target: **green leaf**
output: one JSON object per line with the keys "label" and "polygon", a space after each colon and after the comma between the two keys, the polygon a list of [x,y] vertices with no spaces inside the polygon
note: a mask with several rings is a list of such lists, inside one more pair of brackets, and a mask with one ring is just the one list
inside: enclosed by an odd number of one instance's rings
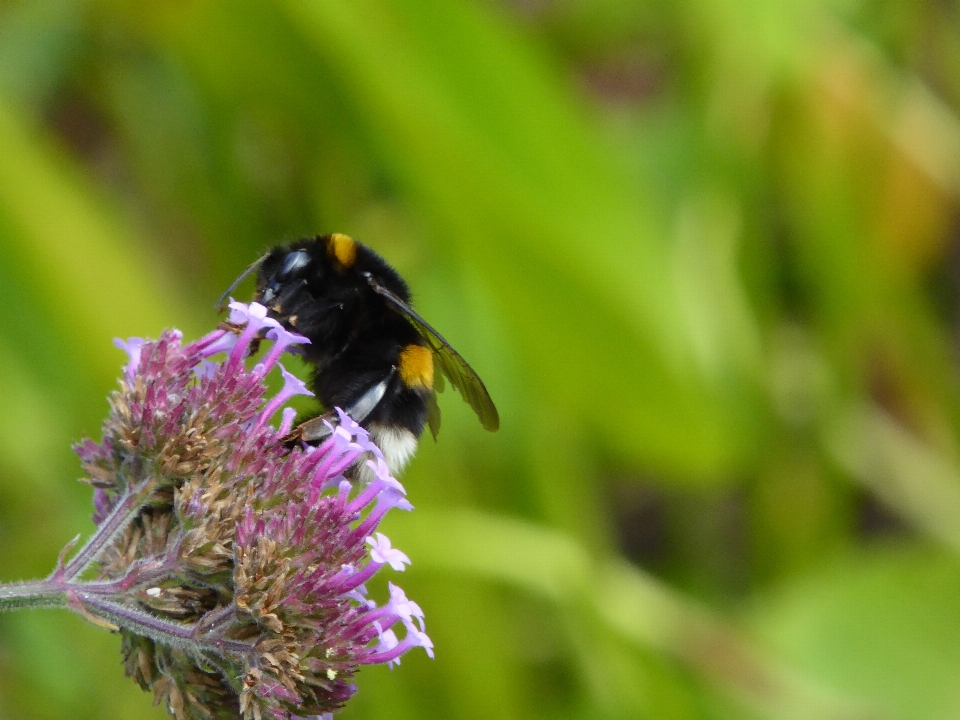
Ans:
{"label": "green leaf", "polygon": [[879,551],[844,557],[805,577],[795,579],[769,598],[751,615],[755,628],[786,660],[826,688],[864,699],[877,710],[879,717],[901,720],[938,720],[957,717],[960,707],[956,678],[960,675],[960,567],[954,559],[924,550],[906,551]]}

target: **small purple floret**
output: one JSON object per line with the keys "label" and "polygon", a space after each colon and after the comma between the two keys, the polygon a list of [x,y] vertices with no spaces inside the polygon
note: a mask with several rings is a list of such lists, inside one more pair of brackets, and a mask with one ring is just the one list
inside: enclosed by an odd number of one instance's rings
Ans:
{"label": "small purple floret", "polygon": [[145,339],[138,337],[132,337],[125,341],[119,338],[114,339],[114,345],[128,354],[130,359],[124,370],[125,374],[132,377],[138,369],[140,362],[142,346],[146,343]]}
{"label": "small purple floret", "polygon": [[260,334],[263,328],[281,328],[280,322],[268,316],[266,307],[253,301],[249,305],[231,300],[228,306],[231,311],[229,321],[235,325],[241,325],[245,326],[235,346],[231,352],[228,361],[228,365],[235,366],[242,360],[252,340]]}
{"label": "small purple floret", "polygon": [[273,346],[264,359],[262,363],[268,371],[276,362],[282,353],[292,345],[297,344],[310,344],[311,342],[307,337],[287,330],[281,326],[277,326],[267,331],[266,338],[274,342]]}
{"label": "small purple floret", "polygon": [[371,546],[370,555],[373,561],[382,564],[388,564],[396,571],[401,571],[405,570],[405,564],[410,564],[411,562],[408,556],[401,551],[392,547],[389,539],[383,533],[377,532],[376,539],[369,537],[366,540],[367,544]]}
{"label": "small purple floret", "polygon": [[388,606],[392,612],[398,616],[405,626],[412,627],[414,620],[418,623],[420,632],[425,630],[424,619],[424,614],[419,605],[407,598],[403,590],[392,582],[388,582],[388,586],[390,594],[390,600]]}
{"label": "small purple floret", "polygon": [[280,392],[268,402],[260,414],[255,425],[255,430],[259,430],[269,419],[279,409],[291,398],[297,395],[313,395],[304,382],[287,371],[282,364],[279,364],[284,381],[284,385]]}

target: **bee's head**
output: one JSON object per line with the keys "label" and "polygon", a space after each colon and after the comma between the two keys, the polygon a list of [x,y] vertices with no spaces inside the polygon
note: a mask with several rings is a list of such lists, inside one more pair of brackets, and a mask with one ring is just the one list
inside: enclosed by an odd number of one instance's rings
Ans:
{"label": "bee's head", "polygon": [[306,277],[312,264],[312,254],[304,248],[280,248],[266,255],[263,259],[258,276],[257,289],[255,299],[259,302],[268,306],[284,293],[287,288],[292,288],[306,283]]}

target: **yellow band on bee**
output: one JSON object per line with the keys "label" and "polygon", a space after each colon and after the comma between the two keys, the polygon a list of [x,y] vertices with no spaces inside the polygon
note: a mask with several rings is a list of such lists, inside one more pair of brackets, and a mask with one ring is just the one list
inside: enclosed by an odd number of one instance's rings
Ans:
{"label": "yellow band on bee", "polygon": [[399,373],[404,384],[409,387],[423,387],[433,389],[434,373],[434,368],[432,352],[427,348],[413,343],[402,348],[399,358]]}
{"label": "yellow band on bee", "polygon": [[334,233],[330,235],[329,250],[330,252],[344,268],[348,268],[352,266],[356,258],[357,248],[357,242],[352,238],[344,234]]}

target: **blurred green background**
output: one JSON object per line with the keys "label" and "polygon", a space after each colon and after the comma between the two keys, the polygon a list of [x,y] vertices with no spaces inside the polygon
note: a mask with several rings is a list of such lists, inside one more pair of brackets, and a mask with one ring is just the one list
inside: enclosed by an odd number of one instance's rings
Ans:
{"label": "blurred green background", "polygon": [[[440,399],[445,424],[438,444],[427,439],[404,479],[417,512],[390,519],[386,531],[415,563],[398,581],[423,606],[438,657],[409,654],[400,669],[367,668],[344,718],[946,719],[960,716],[960,11],[955,3],[896,0],[317,0],[135,3],[116,0],[0,0],[0,580],[45,576],[67,539],[90,530],[90,498],[69,443],[99,430],[123,357],[110,340],[176,326],[193,338],[219,322],[213,303],[235,275],[269,246],[320,232],[343,231],[373,245],[409,279],[418,309],[473,363],[499,406],[503,428],[488,435],[452,391]],[[118,639],[66,612],[31,612],[0,616],[0,718],[160,718],[166,715],[122,675]]]}

